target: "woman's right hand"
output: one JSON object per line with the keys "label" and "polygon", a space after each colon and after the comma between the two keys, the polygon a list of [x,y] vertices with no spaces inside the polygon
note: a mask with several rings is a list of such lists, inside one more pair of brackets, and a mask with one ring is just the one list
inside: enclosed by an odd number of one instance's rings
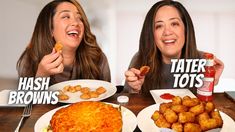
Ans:
{"label": "woman's right hand", "polygon": [[36,77],[49,77],[50,75],[59,74],[57,73],[62,73],[64,68],[63,62],[63,58],[61,52],[56,52],[54,48],[53,47],[52,53],[49,54],[44,56],[40,62],[38,66],[37,73],[36,72]]}
{"label": "woman's right hand", "polygon": [[140,74],[140,70],[138,69],[133,68],[129,69],[129,70],[125,72],[126,81],[130,87],[131,87],[134,92],[138,92],[140,91],[142,86],[144,82],[145,76],[141,76]]}

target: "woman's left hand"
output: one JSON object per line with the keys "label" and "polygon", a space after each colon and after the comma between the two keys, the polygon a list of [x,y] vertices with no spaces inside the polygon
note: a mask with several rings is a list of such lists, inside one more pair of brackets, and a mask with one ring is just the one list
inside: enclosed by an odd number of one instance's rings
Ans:
{"label": "woman's left hand", "polygon": [[215,85],[217,85],[219,81],[219,79],[223,71],[224,67],[224,63],[220,60],[218,58],[214,57],[214,60],[215,64],[214,64],[216,72],[215,77],[215,82],[214,80]]}

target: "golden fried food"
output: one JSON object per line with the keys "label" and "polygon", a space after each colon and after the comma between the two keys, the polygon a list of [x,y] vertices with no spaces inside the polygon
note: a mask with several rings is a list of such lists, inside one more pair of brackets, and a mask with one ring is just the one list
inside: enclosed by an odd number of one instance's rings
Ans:
{"label": "golden fried food", "polygon": [[140,76],[144,76],[149,72],[150,68],[149,66],[142,66],[140,69]]}
{"label": "golden fried food", "polygon": [[169,128],[169,124],[174,131],[179,132],[183,131],[186,132],[197,132],[210,130],[216,128],[221,128],[223,125],[223,121],[220,114],[216,109],[215,111],[215,105],[211,102],[203,102],[196,98],[192,98],[188,96],[183,97],[183,100],[181,97],[177,96],[172,99],[172,102],[166,103],[161,103],[159,107],[159,111],[155,111],[151,117],[156,125],[159,127],[162,127]]}
{"label": "golden fried food", "polygon": [[81,89],[81,85],[78,85],[74,86],[74,87],[76,91],[80,91]]}
{"label": "golden fried food", "polygon": [[178,116],[173,110],[169,109],[168,109],[164,112],[164,116],[167,121],[167,122],[172,123],[173,123],[177,122],[178,118]]}
{"label": "golden fried food", "polygon": [[210,112],[214,110],[215,108],[214,104],[211,102],[207,102],[205,105],[205,110],[206,112]]}
{"label": "golden fried food", "polygon": [[175,123],[173,123],[171,127],[175,132],[183,132],[183,125],[181,123],[177,122]]}
{"label": "golden fried food", "polygon": [[123,125],[121,112],[116,108],[115,108],[111,105],[100,102],[84,101],[86,102],[81,102],[73,104],[67,107],[57,110],[50,121],[51,129],[52,127],[53,132],[92,132],[90,131],[97,132],[121,132],[122,130],[122,123]]}
{"label": "golden fried food", "polygon": [[191,112],[181,112],[183,113],[179,113],[179,118],[178,122],[183,123],[191,123],[195,121],[195,114]]}
{"label": "golden fried food", "polygon": [[188,107],[187,107],[183,105],[177,104],[179,105],[173,105],[172,104],[171,109],[177,113],[186,112],[188,111]]}
{"label": "golden fried food", "polygon": [[60,100],[68,100],[69,98],[69,96],[65,94],[59,94],[58,97]]}
{"label": "golden fried food", "polygon": [[80,89],[81,93],[85,94],[86,92],[86,94],[90,92],[90,88],[86,87],[84,87]]}
{"label": "golden fried food", "polygon": [[83,99],[90,99],[91,97],[89,93],[84,93],[80,95],[80,98]]}
{"label": "golden fried food", "polygon": [[57,42],[54,47],[56,51],[57,52],[62,51],[63,45],[59,42]]}
{"label": "golden fried food", "polygon": [[198,105],[200,101],[196,98],[185,97],[187,98],[183,98],[182,103],[184,106],[191,107]]}
{"label": "golden fried food", "polygon": [[217,128],[217,123],[216,119],[212,118],[205,120],[199,120],[199,124],[200,124],[202,130],[205,131],[212,129]]}
{"label": "golden fried food", "polygon": [[98,94],[102,94],[106,92],[106,89],[103,87],[98,87],[96,90],[96,91]]}
{"label": "golden fried food", "polygon": [[169,103],[161,103],[159,109],[161,113],[163,113],[169,108],[173,105],[172,104],[171,102]]}
{"label": "golden fried food", "polygon": [[181,97],[177,96],[176,96],[172,98],[172,104],[175,105],[181,105],[182,101]]}
{"label": "golden fried food", "polygon": [[91,98],[95,98],[99,97],[99,95],[96,91],[92,91],[89,93]]}
{"label": "golden fried food", "polygon": [[171,126],[172,125],[168,122],[167,121],[164,117],[163,115],[160,115],[158,119],[153,122],[159,127],[162,128],[170,128]]}
{"label": "golden fried food", "polygon": [[191,123],[186,123],[184,126],[184,132],[201,132],[202,131],[199,124]]}
{"label": "golden fried food", "polygon": [[217,124],[217,127],[222,127],[223,123],[223,121],[221,116],[219,112],[220,111],[215,111],[211,112],[211,117],[216,120]]}
{"label": "golden fried food", "polygon": [[151,120],[152,118],[155,122],[160,116],[164,116],[157,110],[156,110],[151,117]]}
{"label": "golden fried food", "polygon": [[204,106],[201,102],[201,104],[194,106],[189,109],[189,111],[195,114],[196,115],[198,115],[204,112]]}

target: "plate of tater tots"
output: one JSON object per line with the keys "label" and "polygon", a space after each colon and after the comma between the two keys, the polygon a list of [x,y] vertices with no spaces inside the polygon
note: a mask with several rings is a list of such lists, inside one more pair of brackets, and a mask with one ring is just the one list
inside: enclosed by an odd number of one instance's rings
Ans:
{"label": "plate of tater tots", "polygon": [[235,122],[229,116],[222,112],[217,110],[212,102],[203,102],[196,98],[192,98],[189,96],[179,97],[181,96],[175,96],[170,102],[164,103],[158,103],[147,107],[140,111],[137,116],[138,126],[142,132],[158,132],[156,131],[163,132],[204,132],[202,131],[211,132],[227,132],[235,130]]}
{"label": "plate of tater tots", "polygon": [[53,85],[49,87],[49,90],[56,91],[60,92],[59,93],[58,98],[60,103],[73,103],[83,101],[100,101],[109,97],[116,93],[117,89],[116,88],[112,83],[104,81],[98,80],[80,79],[82,80],[72,80],[59,83]]}

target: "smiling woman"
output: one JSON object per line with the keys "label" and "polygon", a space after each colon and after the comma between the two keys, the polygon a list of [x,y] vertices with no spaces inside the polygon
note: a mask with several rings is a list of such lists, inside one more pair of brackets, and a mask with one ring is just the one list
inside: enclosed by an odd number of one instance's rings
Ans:
{"label": "smiling woman", "polygon": [[[109,81],[111,80],[109,66],[105,55],[97,43],[96,38],[92,33],[85,13],[79,3],[75,0],[54,0],[46,5],[39,14],[35,27],[31,40],[29,44],[21,56],[17,63],[17,67],[19,76],[28,77],[51,77],[51,84],[57,83],[63,81],[74,79],[95,79]],[[55,51],[54,47],[57,42],[61,43],[63,47],[61,52],[57,52]]]}

